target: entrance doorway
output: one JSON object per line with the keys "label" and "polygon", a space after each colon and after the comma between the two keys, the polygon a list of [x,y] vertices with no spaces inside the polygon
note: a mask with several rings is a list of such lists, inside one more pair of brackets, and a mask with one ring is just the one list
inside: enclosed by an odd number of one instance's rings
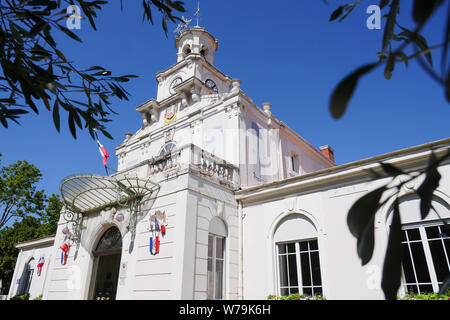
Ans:
{"label": "entrance doorway", "polygon": [[119,229],[115,227],[110,227],[103,235],[93,252],[94,258],[95,256],[92,284],[91,285],[93,289],[90,297],[94,300],[115,300],[116,296],[121,257],[122,245],[122,237]]}

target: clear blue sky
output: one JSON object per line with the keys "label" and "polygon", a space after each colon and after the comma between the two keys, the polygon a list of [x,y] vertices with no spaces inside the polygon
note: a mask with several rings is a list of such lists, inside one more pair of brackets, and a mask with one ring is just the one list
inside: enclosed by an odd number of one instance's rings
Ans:
{"label": "clear blue sky", "polygon": [[[379,0],[365,1],[343,22],[328,22],[329,17],[337,6],[348,1],[328,1],[328,6],[321,1],[291,0],[287,1],[249,0],[208,1],[202,0],[200,26],[204,27],[219,40],[219,45],[214,64],[228,76],[242,79],[241,89],[260,106],[265,102],[272,102],[272,113],[316,147],[327,144],[334,148],[337,165],[449,137],[450,105],[446,102],[442,88],[424,73],[416,62],[412,62],[407,70],[404,65],[397,65],[391,81],[385,80],[381,68],[362,79],[344,117],[335,121],[328,112],[329,97],[337,83],[346,75],[361,65],[376,60],[376,54],[381,48],[382,31],[366,29],[366,8],[371,4],[378,4]],[[115,140],[99,137],[111,155],[107,165],[114,168],[118,165],[114,149],[124,138],[124,132],[135,132],[142,124],[140,116],[134,108],[157,94],[155,74],[176,62],[176,50],[174,46],[175,25],[170,24],[167,39],[161,27],[159,15],[154,26],[142,22],[141,1],[124,1],[124,11],[120,11],[120,1],[113,0],[100,12],[96,21],[97,31],[92,30],[87,21],[83,21],[81,30],[74,30],[84,40],[82,45],[62,35],[57,36],[58,45],[62,47],[67,57],[75,61],[78,67],[100,65],[112,70],[114,75],[133,74],[140,75],[125,86],[132,96],[129,101],[114,100],[113,107],[119,114],[109,125],[109,131]],[[41,107],[39,116],[32,113],[22,118],[20,126],[12,123],[8,130],[0,126],[0,150],[3,166],[25,159],[37,166],[43,174],[43,179],[39,186],[49,194],[58,193],[61,180],[68,175],[80,173],[105,174],[97,147],[86,130],[79,132],[77,141],[71,137],[67,124],[67,115],[62,116],[62,131],[59,135],[54,128],[51,114]],[[438,14],[423,32],[430,46],[442,42],[446,8]],[[411,19],[411,1],[404,1],[400,18],[404,26],[414,29]],[[189,12],[184,15],[193,19],[197,1],[184,1]],[[435,65],[440,66],[440,56],[434,52],[433,57]]]}

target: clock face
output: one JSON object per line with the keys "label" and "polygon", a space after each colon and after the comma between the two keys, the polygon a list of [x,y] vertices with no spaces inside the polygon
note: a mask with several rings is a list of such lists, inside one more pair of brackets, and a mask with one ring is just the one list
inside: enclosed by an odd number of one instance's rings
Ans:
{"label": "clock face", "polygon": [[182,81],[181,77],[178,77],[172,81],[169,87],[169,90],[170,94],[175,94],[175,92],[173,88],[177,85],[181,83]]}
{"label": "clock face", "polygon": [[210,79],[208,79],[205,81],[205,85],[212,90],[213,90],[214,93],[218,93],[218,89],[216,84]]}

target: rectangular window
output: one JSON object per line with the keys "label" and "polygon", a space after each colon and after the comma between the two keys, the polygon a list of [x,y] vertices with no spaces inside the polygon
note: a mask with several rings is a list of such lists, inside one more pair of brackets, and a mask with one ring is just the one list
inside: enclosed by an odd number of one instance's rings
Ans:
{"label": "rectangular window", "polygon": [[450,238],[445,232],[444,225],[424,225],[422,226],[409,227],[402,230],[402,241],[404,288],[407,293],[412,292],[416,293],[423,292],[438,292],[441,285],[450,271],[449,255],[450,253]]}
{"label": "rectangular window", "polygon": [[288,243],[281,243],[277,245],[278,251],[279,283],[280,295],[285,296],[295,293],[314,295],[322,294],[322,288],[318,244],[315,238],[314,240],[301,241]]}
{"label": "rectangular window", "polygon": [[26,272],[25,277],[24,284],[21,291],[21,295],[23,295],[29,293],[30,288],[33,276],[34,270],[35,269],[28,269]]}
{"label": "rectangular window", "polygon": [[252,122],[251,127],[250,136],[251,140],[250,142],[252,150],[251,155],[252,153],[252,157],[249,162],[254,168],[254,173],[255,177],[260,179],[261,177],[261,168],[260,155],[261,141],[260,129],[258,125],[254,122]]}
{"label": "rectangular window", "polygon": [[294,154],[292,155],[291,156],[291,170],[296,173],[298,173],[298,156]]}
{"label": "rectangular window", "polygon": [[208,284],[207,299],[223,299],[223,294],[224,266],[225,238],[217,235],[209,234],[208,239],[208,257],[207,268]]}

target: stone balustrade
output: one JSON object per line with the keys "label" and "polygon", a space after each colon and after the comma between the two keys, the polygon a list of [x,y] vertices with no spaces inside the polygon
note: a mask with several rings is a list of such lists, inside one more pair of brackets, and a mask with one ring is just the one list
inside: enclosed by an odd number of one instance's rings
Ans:
{"label": "stone balustrade", "polygon": [[232,164],[225,161],[193,144],[187,144],[166,154],[152,158],[149,162],[149,175],[152,176],[160,173],[167,174],[183,171],[181,170],[190,170],[219,183],[233,189],[239,185],[239,169]]}

